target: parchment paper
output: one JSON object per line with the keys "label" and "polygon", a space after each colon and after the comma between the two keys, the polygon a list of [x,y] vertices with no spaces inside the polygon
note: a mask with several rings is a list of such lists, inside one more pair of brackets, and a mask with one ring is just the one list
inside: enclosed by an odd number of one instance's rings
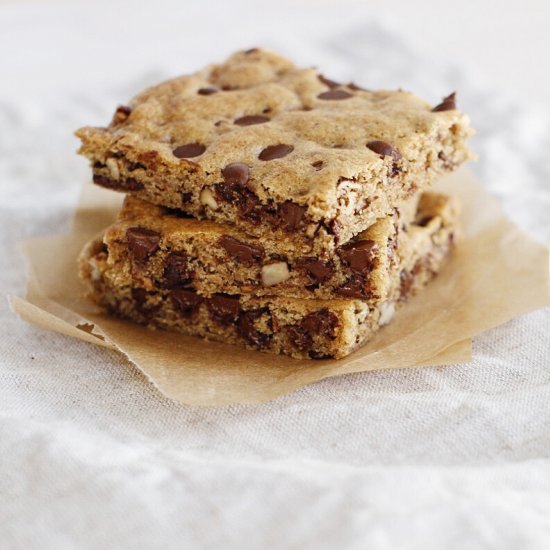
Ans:
{"label": "parchment paper", "polygon": [[458,196],[462,202],[463,238],[450,261],[439,275],[428,287],[399,310],[393,323],[381,330],[370,343],[342,360],[309,361],[244,350],[235,347],[161,331],[154,331],[98,313],[95,307],[82,299],[83,287],[76,276],[76,258],[84,243],[112,221],[122,201],[121,195],[89,185],[85,187],[70,235],[40,238],[24,243],[24,251],[29,260],[29,279],[26,299],[10,297],[11,306],[23,319],[39,326],[122,352],[167,397],[192,405],[216,405],[264,402],[320,379],[346,373],[383,369],[448,364],[467,361],[471,356],[471,338],[479,333],[524,313],[550,304],[549,261],[548,247],[535,242],[504,218],[497,203],[465,169],[441,181],[435,188]]}

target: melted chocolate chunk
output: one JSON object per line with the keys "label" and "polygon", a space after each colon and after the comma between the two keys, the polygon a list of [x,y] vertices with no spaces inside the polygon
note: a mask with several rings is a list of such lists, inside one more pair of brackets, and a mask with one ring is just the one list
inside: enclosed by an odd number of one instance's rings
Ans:
{"label": "melted chocolate chunk", "polygon": [[398,160],[402,157],[398,150],[391,145],[383,141],[376,140],[370,142],[366,145],[369,149],[378,154],[382,156],[391,156],[394,160]]}
{"label": "melted chocolate chunk", "polygon": [[432,112],[440,112],[450,110],[456,110],[456,92],[453,92],[448,96],[444,98],[442,102],[432,109]]}
{"label": "melted chocolate chunk", "polygon": [[199,156],[203,154],[206,150],[206,146],[202,144],[198,143],[191,143],[183,145],[176,147],[173,151],[173,155],[178,158],[191,158]]}
{"label": "melted chocolate chunk", "polygon": [[93,182],[98,185],[105,188],[121,191],[137,191],[143,189],[143,184],[139,182],[133,178],[128,178],[124,180],[114,180],[101,175],[93,174]]}
{"label": "melted chocolate chunk", "polygon": [[263,258],[264,252],[263,248],[249,243],[242,242],[228,235],[222,235],[218,241],[219,245],[224,248],[229,255],[244,263],[250,263],[261,260]]}
{"label": "melted chocolate chunk", "polygon": [[216,195],[221,200],[234,204],[239,211],[240,217],[254,224],[259,224],[262,219],[262,208],[259,198],[245,186],[238,184],[221,184],[215,186]]}
{"label": "melted chocolate chunk", "polygon": [[306,332],[312,336],[317,335],[328,337],[332,339],[336,337],[336,329],[338,325],[338,317],[327,309],[321,309],[321,310],[311,313],[302,319],[300,325]]}
{"label": "melted chocolate chunk", "polygon": [[307,273],[312,285],[317,286],[331,277],[334,272],[334,265],[330,262],[324,262],[314,257],[306,258],[299,259],[296,263],[296,267],[303,270]]}
{"label": "melted chocolate chunk", "polygon": [[127,106],[122,105],[117,108],[113,117],[113,124],[120,124],[124,122],[130,116],[131,112],[131,108]]}
{"label": "melted chocolate chunk", "polygon": [[294,146],[286,144],[279,144],[275,145],[272,145],[265,148],[260,153],[258,158],[263,161],[268,161],[285,157],[289,154],[294,150]]}
{"label": "melted chocolate chunk", "polygon": [[265,116],[259,115],[247,115],[234,120],[234,124],[241,126],[245,126],[259,124],[269,122],[270,118]]}
{"label": "melted chocolate chunk", "polygon": [[183,287],[190,283],[192,276],[192,274],[189,268],[187,255],[183,252],[173,252],[166,258],[163,274],[163,284],[164,288],[173,289]]}
{"label": "melted chocolate chunk", "polygon": [[366,284],[365,277],[358,273],[354,273],[343,285],[336,289],[336,293],[349,298],[368,299],[372,293]]}
{"label": "melted chocolate chunk", "polygon": [[297,229],[300,225],[307,208],[308,207],[299,205],[291,201],[286,201],[279,206],[279,217],[282,221],[284,228],[288,230],[293,230]]}
{"label": "melted chocolate chunk", "polygon": [[204,88],[200,88],[197,93],[200,95],[211,95],[217,93],[219,90],[217,88],[213,87],[202,87]]}
{"label": "melted chocolate chunk", "polygon": [[222,175],[226,184],[235,184],[246,185],[249,179],[249,168],[247,164],[241,163],[231,163],[222,168]]}
{"label": "melted chocolate chunk", "polygon": [[248,343],[261,349],[266,347],[272,336],[257,330],[253,322],[264,314],[268,314],[269,312],[268,308],[261,308],[247,311],[240,314],[238,319],[237,330],[240,336],[244,338]]}
{"label": "melted chocolate chunk", "polygon": [[294,346],[300,350],[305,350],[311,348],[313,341],[311,336],[299,325],[290,325],[285,327],[285,331],[289,340]]}
{"label": "melted chocolate chunk", "polygon": [[318,171],[322,169],[324,162],[321,160],[319,160],[314,162],[310,165]]}
{"label": "melted chocolate chunk", "polygon": [[338,248],[337,252],[340,258],[350,267],[352,271],[359,273],[367,273],[372,270],[378,249],[378,246],[376,242],[371,240],[362,240],[354,242],[348,243]]}
{"label": "melted chocolate chunk", "polygon": [[203,298],[194,291],[181,289],[175,289],[169,294],[174,307],[179,314],[184,317],[189,317],[196,313],[200,305],[203,301]]}
{"label": "melted chocolate chunk", "polygon": [[317,96],[319,99],[328,100],[342,100],[347,99],[353,97],[353,94],[341,89],[332,89],[322,93]]}
{"label": "melted chocolate chunk", "polygon": [[338,317],[327,309],[321,309],[321,310],[311,313],[304,317],[299,324],[292,325],[285,327],[287,335],[292,343],[300,350],[306,350],[312,347],[313,341],[313,337],[317,335],[334,339],[336,336],[336,329],[338,325]]}
{"label": "melted chocolate chunk", "polygon": [[340,86],[340,83],[337,82],[332,80],[328,79],[321,74],[318,74],[317,76],[319,80],[320,81],[331,89]]}
{"label": "melted chocolate chunk", "polygon": [[240,310],[239,298],[237,297],[221,294],[216,294],[207,300],[207,306],[213,318],[222,325],[230,325],[236,322],[239,316]]}
{"label": "melted chocolate chunk", "polygon": [[135,262],[139,264],[144,264],[151,255],[158,250],[161,237],[159,233],[148,229],[137,227],[133,227],[126,230],[126,235],[129,252]]}

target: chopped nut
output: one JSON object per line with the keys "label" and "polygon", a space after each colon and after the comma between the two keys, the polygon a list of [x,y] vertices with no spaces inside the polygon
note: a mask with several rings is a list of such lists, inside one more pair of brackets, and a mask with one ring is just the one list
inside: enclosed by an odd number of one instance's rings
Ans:
{"label": "chopped nut", "polygon": [[392,320],[395,314],[395,302],[385,301],[380,306],[380,314],[378,322],[380,327],[389,324]]}
{"label": "chopped nut", "polygon": [[106,161],[106,165],[108,168],[112,177],[114,180],[118,180],[120,176],[120,173],[117,161],[113,158],[108,158]]}
{"label": "chopped nut", "polygon": [[306,229],[306,234],[308,238],[313,238],[319,226],[319,224],[315,223],[311,223],[313,224],[309,224]]}
{"label": "chopped nut", "polygon": [[102,277],[101,271],[95,259],[91,258],[88,262],[90,270],[90,276],[92,281],[95,282],[99,281]]}
{"label": "chopped nut", "polygon": [[213,194],[209,188],[204,188],[201,192],[199,197],[201,204],[209,207],[214,210],[218,210],[218,204],[215,199]]}
{"label": "chopped nut", "polygon": [[275,263],[269,264],[263,266],[261,274],[263,286],[271,286],[282,282],[288,279],[290,274],[289,275],[288,265],[284,262],[279,262]]}

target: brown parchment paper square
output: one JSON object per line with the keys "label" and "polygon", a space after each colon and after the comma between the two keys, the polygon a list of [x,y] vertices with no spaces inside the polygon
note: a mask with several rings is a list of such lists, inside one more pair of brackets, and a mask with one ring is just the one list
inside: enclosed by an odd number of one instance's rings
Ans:
{"label": "brown parchment paper square", "polygon": [[435,280],[421,293],[399,310],[393,323],[381,330],[374,339],[358,351],[341,360],[309,361],[245,350],[235,347],[167,332],[155,331],[105,316],[81,298],[83,288],[76,275],[76,258],[84,243],[113,221],[123,196],[91,185],[85,187],[70,235],[39,238],[25,243],[24,250],[30,264],[27,298],[10,297],[11,308],[27,322],[122,352],[164,395],[181,402],[194,405],[216,405],[264,402],[315,381],[341,374],[381,369],[450,364],[469,360],[471,356],[471,337],[521,314],[550,304],[549,261],[548,247],[537,243],[504,218],[496,200],[486,193],[469,171],[463,169],[439,182],[434,188],[458,196],[463,206],[462,220],[463,238],[449,263]]}

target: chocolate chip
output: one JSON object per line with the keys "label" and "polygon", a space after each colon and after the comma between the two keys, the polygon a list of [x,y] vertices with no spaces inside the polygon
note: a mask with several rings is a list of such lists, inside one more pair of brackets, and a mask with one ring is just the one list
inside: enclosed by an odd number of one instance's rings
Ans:
{"label": "chocolate chip", "polygon": [[338,89],[332,89],[322,93],[317,96],[319,99],[328,100],[342,100],[353,97],[354,95],[344,90]]}
{"label": "chocolate chip", "polygon": [[196,313],[200,305],[203,301],[203,298],[194,291],[181,289],[175,289],[169,294],[173,305],[177,312],[184,317],[189,317]]}
{"label": "chocolate chip", "polygon": [[332,276],[334,272],[334,268],[331,262],[324,262],[314,257],[309,258],[301,258],[295,264],[298,269],[304,270],[307,274],[311,282],[311,284],[316,286],[324,282]]}
{"label": "chocolate chip", "polygon": [[222,170],[222,175],[226,184],[237,184],[244,185],[248,182],[249,178],[249,168],[246,164],[242,163],[232,163],[225,166]]}
{"label": "chocolate chip", "polygon": [[240,298],[222,294],[216,294],[207,300],[207,306],[213,318],[222,325],[229,325],[235,323],[239,317],[240,309],[239,299]]}
{"label": "chocolate chip", "polygon": [[190,273],[187,255],[183,252],[173,252],[166,258],[163,274],[163,284],[164,288],[172,289],[182,287],[190,283],[192,274]]}
{"label": "chocolate chip", "polygon": [[211,95],[217,93],[219,90],[217,88],[213,87],[202,87],[204,88],[200,88],[197,93],[200,95]]}
{"label": "chocolate chip", "polygon": [[184,203],[182,204],[191,202],[192,198],[192,193],[190,192],[185,192],[181,194],[181,202]]}
{"label": "chocolate chip", "polygon": [[288,230],[294,230],[298,228],[301,222],[307,207],[299,205],[291,201],[285,201],[279,208],[279,216],[283,223],[284,227]]}
{"label": "chocolate chip", "polygon": [[337,82],[332,80],[328,79],[321,74],[316,75],[320,81],[331,89],[340,86],[340,83]]}
{"label": "chocolate chip", "polygon": [[378,154],[382,156],[391,156],[394,160],[398,160],[402,157],[398,150],[391,145],[386,142],[377,140],[367,143],[366,147]]}
{"label": "chocolate chip", "polygon": [[336,289],[337,294],[350,298],[367,299],[372,297],[372,293],[366,284],[364,276],[360,274],[356,273],[349,278],[343,285]]}
{"label": "chocolate chip", "polygon": [[327,309],[324,308],[320,310],[309,314],[301,320],[300,326],[311,335],[320,335],[324,337],[335,338],[336,334],[336,329],[338,325],[338,317]]}
{"label": "chocolate chip", "polygon": [[244,51],[244,53],[248,55],[256,52],[260,51],[260,49],[256,47],[255,48],[251,48],[247,50]]}
{"label": "chocolate chip", "polygon": [[259,124],[264,123],[270,121],[270,118],[265,116],[259,115],[247,115],[234,120],[234,124],[241,126],[245,126]]}
{"label": "chocolate chip", "polygon": [[319,160],[314,162],[310,165],[318,171],[322,169],[324,162],[321,160]]}
{"label": "chocolate chip", "polygon": [[259,224],[264,216],[261,204],[259,198],[251,191],[243,185],[237,184],[219,184],[214,187],[218,199],[234,204],[238,210],[240,217],[254,224]]}
{"label": "chocolate chip", "polygon": [[317,335],[334,339],[336,336],[336,329],[338,325],[338,319],[335,314],[324,308],[318,311],[311,313],[304,317],[299,324],[291,325],[284,328],[290,341],[300,350],[306,350],[312,347],[313,341],[313,337]]}
{"label": "chocolate chip", "polygon": [[131,108],[127,106],[122,105],[117,108],[113,117],[113,124],[120,124],[125,121],[129,116],[131,113]]}
{"label": "chocolate chip", "polygon": [[432,112],[440,112],[450,110],[456,110],[456,92],[453,92],[448,96],[444,98],[442,102],[432,109]]}
{"label": "chocolate chip", "polygon": [[242,242],[228,235],[222,235],[218,241],[219,245],[224,248],[229,255],[242,262],[249,263],[263,259],[264,252],[262,247]]}
{"label": "chocolate chip", "polygon": [[354,242],[348,243],[338,248],[337,252],[340,258],[350,267],[352,271],[359,273],[367,273],[372,270],[378,249],[378,245],[375,241],[369,240],[362,240]]}
{"label": "chocolate chip", "polygon": [[126,230],[126,235],[129,251],[134,261],[140,264],[145,263],[150,256],[158,249],[161,237],[159,233],[148,229],[137,227],[133,227]]}
{"label": "chocolate chip", "polygon": [[203,144],[197,143],[191,143],[183,145],[177,147],[173,150],[173,154],[178,158],[191,158],[199,156],[205,152],[206,148]]}
{"label": "chocolate chip", "polygon": [[240,314],[238,319],[237,330],[240,336],[244,338],[249,343],[261,349],[266,347],[271,338],[272,335],[261,332],[255,328],[254,321],[270,311],[266,308],[258,308],[260,309],[249,310]]}
{"label": "chocolate chip", "polygon": [[264,161],[268,161],[285,157],[286,156],[291,153],[295,148],[291,145],[283,144],[278,144],[269,146],[262,150],[259,155],[259,159]]}
{"label": "chocolate chip", "polygon": [[93,174],[93,182],[98,185],[102,187],[119,191],[137,191],[143,189],[143,184],[139,182],[133,178],[128,178],[124,180],[114,180],[98,174]]}
{"label": "chocolate chip", "polygon": [[221,87],[221,89],[224,91],[231,91],[239,89],[238,85],[226,84]]}
{"label": "chocolate chip", "polygon": [[132,288],[131,293],[134,304],[137,310],[143,313],[144,309],[144,305],[146,301],[147,295],[147,291],[143,288]]}
{"label": "chocolate chip", "polygon": [[311,347],[313,342],[311,337],[301,326],[297,325],[290,325],[284,328],[287,335],[288,339],[294,346],[300,350],[305,350]]}

